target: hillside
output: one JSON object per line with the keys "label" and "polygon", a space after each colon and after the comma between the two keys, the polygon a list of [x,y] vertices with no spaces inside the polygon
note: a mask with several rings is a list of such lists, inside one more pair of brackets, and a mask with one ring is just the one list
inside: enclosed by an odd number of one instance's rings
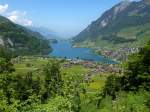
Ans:
{"label": "hillside", "polygon": [[40,54],[46,54],[50,52],[51,50],[50,45],[49,47],[49,42],[43,38],[43,36],[37,32],[34,32],[22,26],[16,24],[12,22],[6,18],[2,16],[0,16],[0,46],[11,49],[13,51],[18,54],[26,55],[33,54],[35,55]]}
{"label": "hillside", "polygon": [[73,39],[73,41],[76,46],[95,47],[106,48],[111,49],[123,47],[141,47],[146,43],[149,38],[150,40],[150,1],[148,0],[144,0],[137,2],[133,1],[135,2],[124,1],[116,5],[109,10],[105,12],[102,16],[95,21],[90,24],[89,26],[76,36]]}
{"label": "hillside", "polygon": [[74,63],[68,60],[62,60],[50,57],[46,58],[30,56],[21,56],[14,58],[9,57],[9,53],[0,48],[0,108],[0,112],[150,112],[150,68],[150,41],[149,44],[142,49],[141,49],[139,53],[132,55],[128,61],[124,65],[120,64],[110,65],[101,64],[96,62],[91,62],[87,63],[87,61]]}

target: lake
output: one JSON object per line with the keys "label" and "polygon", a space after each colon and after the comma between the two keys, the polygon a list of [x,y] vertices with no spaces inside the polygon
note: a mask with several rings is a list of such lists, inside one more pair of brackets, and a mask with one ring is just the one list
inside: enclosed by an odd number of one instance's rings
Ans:
{"label": "lake", "polygon": [[59,58],[75,59],[79,58],[78,59],[93,61],[108,63],[112,63],[112,64],[116,63],[116,62],[110,59],[104,57],[100,55],[95,54],[92,52],[93,50],[89,48],[76,48],[72,47],[72,46],[71,42],[67,41],[58,41],[58,43],[52,44],[51,45],[53,49],[52,53],[48,54],[51,56]]}

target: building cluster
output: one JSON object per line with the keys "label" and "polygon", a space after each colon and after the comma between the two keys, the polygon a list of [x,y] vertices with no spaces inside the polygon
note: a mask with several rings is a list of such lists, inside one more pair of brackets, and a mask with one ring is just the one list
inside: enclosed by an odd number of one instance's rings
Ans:
{"label": "building cluster", "polygon": [[139,52],[139,48],[120,48],[120,49],[115,51],[113,50],[105,50],[101,51],[101,54],[107,57],[120,61],[126,61],[127,60],[129,55],[135,53]]}
{"label": "building cluster", "polygon": [[66,63],[65,62],[63,67],[66,68],[70,68],[74,65],[81,65],[88,69],[90,69],[90,72],[86,74],[85,79],[85,80],[89,81],[87,80],[91,80],[89,79],[97,74],[102,74],[109,73],[114,74],[112,73],[117,74],[121,74],[122,72],[121,66],[120,68],[118,64],[99,64],[95,62],[91,61],[77,60],[68,60]]}

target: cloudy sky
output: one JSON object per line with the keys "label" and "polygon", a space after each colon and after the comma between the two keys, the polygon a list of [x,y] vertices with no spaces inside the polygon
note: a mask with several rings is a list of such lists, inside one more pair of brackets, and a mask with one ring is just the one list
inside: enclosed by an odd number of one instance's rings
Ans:
{"label": "cloudy sky", "polygon": [[77,34],[93,21],[97,19],[104,11],[110,8],[117,3],[121,1],[122,0],[0,0],[0,15],[2,15],[8,18],[14,22],[25,26],[33,26],[40,27],[40,26],[49,28],[53,31],[57,32],[64,37],[68,38]]}

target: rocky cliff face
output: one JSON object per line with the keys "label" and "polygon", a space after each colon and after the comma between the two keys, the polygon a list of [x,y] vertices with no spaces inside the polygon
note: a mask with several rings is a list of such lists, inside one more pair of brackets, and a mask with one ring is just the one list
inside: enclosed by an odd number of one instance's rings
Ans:
{"label": "rocky cliff face", "polygon": [[4,39],[1,35],[0,38],[0,46],[4,47],[7,46],[14,47],[14,44],[10,38]]}

